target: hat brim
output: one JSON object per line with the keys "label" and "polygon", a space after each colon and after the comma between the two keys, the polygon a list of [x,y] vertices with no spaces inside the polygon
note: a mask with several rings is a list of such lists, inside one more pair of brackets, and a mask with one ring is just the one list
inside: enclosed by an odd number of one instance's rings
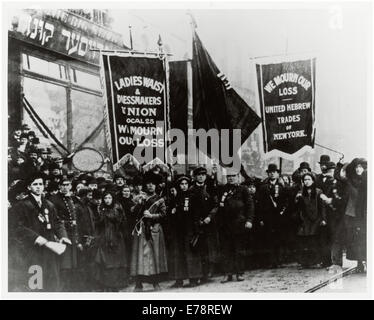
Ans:
{"label": "hat brim", "polygon": [[195,176],[203,174],[203,175],[207,175],[207,171],[199,171],[193,174],[195,175]]}
{"label": "hat brim", "polygon": [[266,171],[267,173],[272,172],[276,172],[281,173],[281,170],[279,169],[275,169],[277,170],[269,170],[271,171],[267,170]]}

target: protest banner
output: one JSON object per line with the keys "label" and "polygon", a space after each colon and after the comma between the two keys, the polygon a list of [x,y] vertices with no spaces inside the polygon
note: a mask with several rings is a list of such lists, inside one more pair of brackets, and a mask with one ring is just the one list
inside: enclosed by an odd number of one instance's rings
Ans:
{"label": "protest banner", "polygon": [[276,63],[260,64],[256,64],[257,78],[259,93],[259,100],[263,121],[264,152],[286,157],[290,155],[299,154],[305,149],[314,147],[315,133],[315,82],[316,58],[299,60]]}
{"label": "protest banner", "polygon": [[[158,57],[125,55],[111,53],[103,53],[101,72],[105,95],[106,108],[104,113],[107,143],[111,152],[114,172],[131,159],[139,165],[145,164],[156,158],[163,160],[165,155],[165,141],[167,106],[166,72],[165,61]],[[152,155],[145,158],[133,157],[135,148],[147,148],[148,155],[150,151]]]}

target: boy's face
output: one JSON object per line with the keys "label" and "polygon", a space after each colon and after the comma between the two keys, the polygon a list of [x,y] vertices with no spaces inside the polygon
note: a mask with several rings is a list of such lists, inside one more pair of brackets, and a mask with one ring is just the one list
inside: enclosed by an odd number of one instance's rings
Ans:
{"label": "boy's face", "polygon": [[28,190],[33,194],[39,196],[43,193],[44,189],[44,186],[43,179],[39,178],[37,179],[36,179],[28,186]]}
{"label": "boy's face", "polygon": [[187,191],[189,186],[187,181],[183,180],[180,182],[180,187],[181,191]]}
{"label": "boy's face", "polygon": [[131,194],[130,192],[130,188],[124,188],[122,191],[122,196],[125,198],[129,198]]}
{"label": "boy's face", "polygon": [[199,183],[204,183],[206,179],[206,174],[198,174],[196,177],[196,181]]}
{"label": "boy's face", "polygon": [[254,185],[249,185],[248,187],[250,194],[255,194],[256,192],[256,186]]}
{"label": "boy's face", "polygon": [[64,194],[66,194],[70,192],[72,186],[70,181],[63,181],[60,186],[60,192]]}
{"label": "boy's face", "polygon": [[278,171],[270,171],[268,174],[269,178],[273,180],[279,178],[279,174]]}
{"label": "boy's face", "polygon": [[156,189],[156,185],[153,183],[147,183],[146,186],[149,193],[154,193]]}
{"label": "boy's face", "polygon": [[29,155],[30,159],[35,160],[37,160],[38,156],[37,153],[32,153]]}
{"label": "boy's face", "polygon": [[228,174],[227,179],[228,184],[236,184],[238,180],[237,175],[229,175]]}

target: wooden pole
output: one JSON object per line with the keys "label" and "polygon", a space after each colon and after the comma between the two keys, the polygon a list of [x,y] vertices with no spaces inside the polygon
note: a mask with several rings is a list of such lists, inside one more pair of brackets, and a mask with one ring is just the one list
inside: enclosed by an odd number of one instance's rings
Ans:
{"label": "wooden pole", "polygon": [[192,65],[192,61],[190,60],[188,61],[187,62],[187,141],[186,145],[187,149],[187,155],[185,160],[186,162],[185,169],[185,173],[189,175],[189,162],[188,141],[189,133],[193,128],[193,92]]}
{"label": "wooden pole", "polygon": [[129,33],[130,45],[130,49],[133,50],[133,44],[132,31],[132,27],[133,26],[129,25]]}
{"label": "wooden pole", "polygon": [[89,50],[94,52],[111,53],[124,53],[140,55],[147,55],[166,56],[173,56],[173,54],[168,53],[152,52],[148,52],[132,50],[119,50],[101,49],[89,49]]}
{"label": "wooden pole", "polygon": [[[193,75],[192,64],[194,39],[194,33],[197,27],[197,23],[191,11],[187,11],[187,15],[190,17],[191,33],[191,59],[187,63],[187,99],[188,97],[187,104],[187,113],[188,111],[187,120],[187,133],[188,131],[187,140],[187,157],[186,170],[186,174],[189,174],[190,170],[189,158],[190,154],[189,149],[188,151],[189,146],[188,142],[190,133],[193,129]],[[196,156],[198,159],[198,151],[194,150],[194,158],[192,162],[196,164]]]}

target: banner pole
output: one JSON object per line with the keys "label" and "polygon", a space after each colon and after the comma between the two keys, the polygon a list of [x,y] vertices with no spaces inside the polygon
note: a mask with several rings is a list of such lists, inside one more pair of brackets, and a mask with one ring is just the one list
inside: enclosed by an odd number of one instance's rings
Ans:
{"label": "banner pole", "polygon": [[189,173],[189,154],[188,149],[189,145],[188,145],[190,130],[194,129],[193,128],[193,84],[192,65],[192,61],[188,59],[187,64],[187,141],[186,146],[187,150],[185,150],[185,174],[188,175]]}
{"label": "banner pole", "polygon": [[279,166],[280,174],[282,171],[282,164],[283,160],[282,157],[279,157]]}
{"label": "banner pole", "polygon": [[129,25],[129,31],[130,45],[130,49],[133,50],[133,42],[132,31],[132,27],[133,26]]}
{"label": "banner pole", "polygon": [[[165,161],[166,165],[170,172],[171,179],[173,179],[173,175],[172,156],[170,150],[170,145],[167,144],[171,142],[170,141],[169,131],[170,127],[170,106],[169,77],[169,66],[168,62],[167,55],[163,55],[163,43],[160,34],[159,37],[158,43],[159,49],[159,54],[160,52],[159,58],[163,60],[163,65],[165,73],[165,89],[164,98],[165,96],[164,110],[165,118],[166,122],[164,126],[164,149],[165,147],[164,153]],[[170,193],[169,189],[170,187],[168,173],[165,181],[166,197],[166,201],[169,202],[170,200]]]}
{"label": "banner pole", "polygon": [[151,52],[147,52],[131,50],[118,50],[100,49],[90,49],[88,50],[93,52],[108,53],[125,53],[142,55],[146,55],[165,56],[172,56],[174,55],[169,53]]}

